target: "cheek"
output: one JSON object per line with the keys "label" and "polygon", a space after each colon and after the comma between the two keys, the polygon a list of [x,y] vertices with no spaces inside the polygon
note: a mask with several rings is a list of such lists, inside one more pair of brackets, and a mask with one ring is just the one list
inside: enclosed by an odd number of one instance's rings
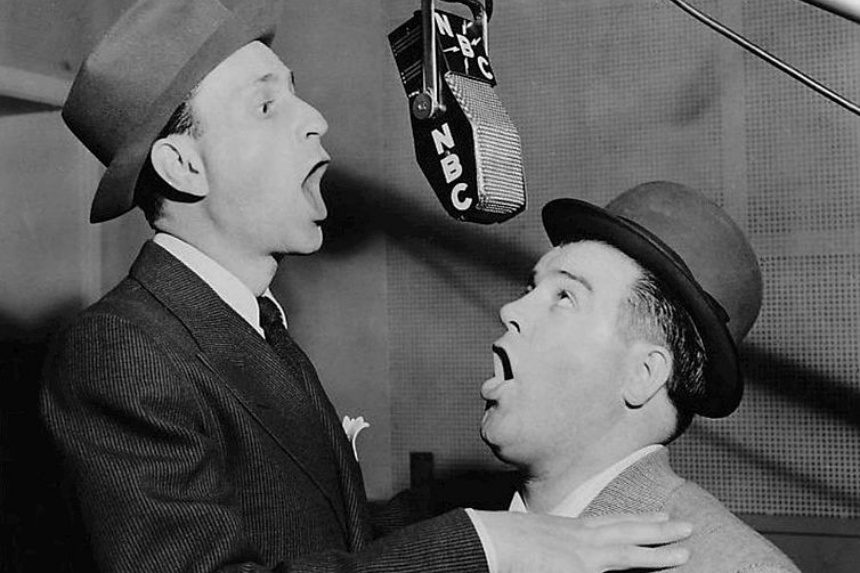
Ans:
{"label": "cheek", "polygon": [[248,193],[247,189],[255,187],[255,175],[258,171],[255,164],[256,156],[245,146],[241,144],[228,144],[222,139],[207,146],[203,158],[206,175],[210,188],[216,191],[221,196],[221,200],[228,202],[241,202]]}
{"label": "cheek", "polygon": [[252,192],[256,193],[272,209],[282,209],[281,216],[287,216],[292,215],[303,216],[307,210],[307,206],[302,184],[306,175],[292,157],[284,157],[279,154],[269,153],[250,175],[249,180],[253,182],[255,188]]}
{"label": "cheek", "polygon": [[561,429],[570,427],[574,422],[588,416],[594,405],[592,401],[599,398],[595,395],[595,383],[601,384],[600,379],[594,372],[594,362],[587,353],[572,352],[568,349],[558,349],[559,354],[538,356],[527,373],[522,377],[524,400],[531,412],[531,424],[550,435],[565,434]]}
{"label": "cheek", "polygon": [[256,178],[272,170],[278,163],[278,142],[257,131],[241,131],[237,129],[230,131],[225,129],[211,135],[207,141],[205,148],[207,168],[217,171],[223,177],[248,181]]}
{"label": "cheek", "polygon": [[524,436],[543,433],[542,428],[552,428],[562,416],[567,400],[562,394],[557,385],[545,378],[541,380],[525,381],[516,380],[512,383],[517,385],[517,391],[505,397],[499,420],[504,422],[504,427],[507,432]]}
{"label": "cheek", "polygon": [[547,392],[564,390],[570,383],[571,379],[584,369],[588,352],[570,343],[560,345],[558,337],[550,337],[543,340],[536,341],[531,347],[535,350],[529,353],[520,365],[517,377],[522,377],[525,384],[537,386]]}
{"label": "cheek", "polygon": [[482,424],[482,437],[493,446],[496,453],[503,461],[516,464],[526,464],[537,463],[561,450],[575,432],[571,420],[575,419],[576,414],[567,411],[563,403],[555,397],[535,392],[519,394],[502,408],[489,413]]}

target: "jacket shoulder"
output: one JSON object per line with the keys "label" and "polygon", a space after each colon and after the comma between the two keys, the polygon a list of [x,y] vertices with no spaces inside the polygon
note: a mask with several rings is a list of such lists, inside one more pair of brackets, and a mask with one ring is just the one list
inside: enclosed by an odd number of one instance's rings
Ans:
{"label": "jacket shoulder", "polygon": [[176,316],[137,281],[127,277],[98,301],[84,310],[55,336],[54,345],[61,346],[70,340],[80,339],[85,346],[95,346],[97,341],[102,350],[110,348],[109,340],[132,336],[140,336],[160,345],[174,348],[185,347],[190,349],[193,345],[193,339]]}
{"label": "jacket shoulder", "polygon": [[43,371],[43,390],[90,394],[102,394],[113,389],[125,392],[136,392],[152,385],[153,381],[175,379],[176,372],[196,355],[196,343],[177,318],[138,283],[132,279],[126,279],[96,303],[86,309],[53,336]]}
{"label": "jacket shoulder", "polygon": [[691,549],[691,559],[687,566],[690,571],[774,572],[799,573],[798,569],[778,548],[731,512],[715,497],[693,482],[685,481],[670,496],[664,509],[673,518],[692,522],[694,533],[685,544]]}

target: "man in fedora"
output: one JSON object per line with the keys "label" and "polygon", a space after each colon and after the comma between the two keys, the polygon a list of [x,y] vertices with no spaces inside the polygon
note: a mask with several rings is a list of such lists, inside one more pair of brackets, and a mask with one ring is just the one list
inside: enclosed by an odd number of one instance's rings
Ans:
{"label": "man in fedora", "polygon": [[677,570],[696,572],[797,572],[796,568],[778,549],[735,517],[710,494],[672,472],[666,446],[684,432],[696,415],[719,419],[733,412],[741,400],[743,382],[736,349],[759,315],[763,285],[757,260],[743,233],[720,208],[686,186],[665,182],[642,184],[620,195],[604,209],[575,199],[556,199],[543,207],[543,222],[553,247],[536,263],[530,288],[522,297],[504,306],[499,314],[507,332],[494,344],[496,374],[480,388],[486,407],[481,427],[482,437],[498,458],[519,468],[520,475],[506,476],[495,490],[484,488],[483,505],[514,511],[576,517],[659,510],[694,524],[694,535],[678,543],[690,550],[691,559]]}
{"label": "man in fedora", "polygon": [[[361,474],[335,412],[308,358],[287,334],[283,313],[268,288],[282,255],[315,253],[323,241],[319,224],[327,215],[319,184],[330,158],[320,142],[328,127],[320,113],[296,95],[290,70],[269,47],[278,15],[271,0],[140,0],[115,24],[79,71],[62,113],[69,127],[106,167],[92,204],[91,221],[101,223],[139,206],[156,233],[143,247],[127,278],[60,334],[46,366],[42,406],[44,418],[66,461],[83,532],[99,571],[484,571],[492,559],[498,571],[601,571],[632,566],[665,566],[686,560],[685,550],[645,547],[679,539],[690,533],[687,525],[656,517],[618,522],[455,510],[376,540],[366,503]],[[540,554],[545,564],[531,569],[527,556]]]}

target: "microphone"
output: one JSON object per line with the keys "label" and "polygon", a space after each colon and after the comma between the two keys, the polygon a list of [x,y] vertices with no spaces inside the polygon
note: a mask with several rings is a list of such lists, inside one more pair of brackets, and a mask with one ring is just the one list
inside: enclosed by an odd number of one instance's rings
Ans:
{"label": "microphone", "polygon": [[409,103],[416,159],[422,171],[448,214],[459,220],[486,224],[504,222],[526,208],[526,191],[520,139],[517,130],[493,89],[497,82],[487,52],[488,11],[477,0],[455,0],[472,7],[474,21],[434,9],[434,0],[422,0],[422,10],[390,34],[389,41]]}

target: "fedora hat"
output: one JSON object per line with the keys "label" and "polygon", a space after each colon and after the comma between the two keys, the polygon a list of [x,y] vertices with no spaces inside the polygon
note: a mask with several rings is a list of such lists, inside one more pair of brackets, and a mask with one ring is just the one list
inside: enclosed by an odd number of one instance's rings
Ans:
{"label": "fedora hat", "polygon": [[270,44],[277,19],[274,0],[140,0],[124,13],[84,62],[74,81],[62,111],[62,117],[70,129],[99,160],[107,168],[98,186],[91,208],[90,221],[94,223],[114,218],[132,209],[139,175],[153,143],[175,110],[198,83],[221,62],[241,47],[255,40]]}
{"label": "fedora hat", "polygon": [[740,229],[723,210],[700,194],[682,185],[668,182],[649,182],[626,191],[603,208],[576,199],[559,199],[549,202],[542,210],[544,226],[553,245],[585,240],[601,240],[621,250],[658,278],[682,303],[692,318],[702,339],[706,355],[705,372],[705,390],[700,400],[691,405],[696,414],[713,418],[726,416],[736,409],[742,397],[743,381],[738,358],[737,347],[754,323],[762,302],[762,281],[759,265],[751,246]]}

